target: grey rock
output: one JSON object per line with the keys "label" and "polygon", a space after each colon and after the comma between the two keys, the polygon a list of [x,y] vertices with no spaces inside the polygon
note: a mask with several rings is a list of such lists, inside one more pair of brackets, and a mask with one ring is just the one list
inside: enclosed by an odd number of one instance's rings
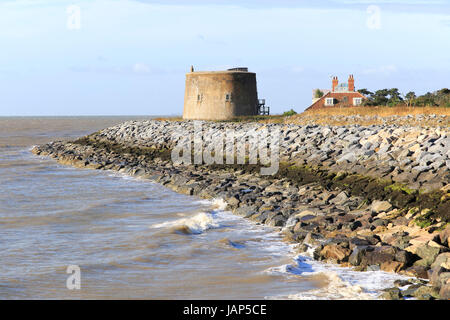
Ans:
{"label": "grey rock", "polygon": [[371,210],[376,213],[385,212],[389,211],[392,207],[392,206],[389,202],[385,201],[382,201],[377,200],[373,201],[371,206]]}

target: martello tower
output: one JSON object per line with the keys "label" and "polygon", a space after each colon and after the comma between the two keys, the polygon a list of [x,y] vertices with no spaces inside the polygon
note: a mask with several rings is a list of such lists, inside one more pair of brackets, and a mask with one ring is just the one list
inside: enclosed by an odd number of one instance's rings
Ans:
{"label": "martello tower", "polygon": [[248,68],[235,68],[224,71],[206,71],[196,72],[191,66],[191,72],[186,74],[186,80],[184,104],[183,119],[214,120],[226,120],[238,116],[258,114],[258,102],[256,78],[256,73],[248,72]]}

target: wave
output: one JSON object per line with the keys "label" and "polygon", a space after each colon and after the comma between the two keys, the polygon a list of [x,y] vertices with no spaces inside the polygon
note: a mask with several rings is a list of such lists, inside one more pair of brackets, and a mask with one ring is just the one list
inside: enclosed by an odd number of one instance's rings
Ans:
{"label": "wave", "polygon": [[195,202],[195,203],[209,206],[212,206],[213,210],[222,211],[226,210],[227,204],[222,198],[214,198],[210,200],[204,199],[196,201]]}
{"label": "wave", "polygon": [[219,224],[215,221],[213,215],[209,213],[201,212],[189,218],[185,218],[153,225],[152,228],[169,228],[175,232],[185,234],[200,234],[209,229],[218,228]]}
{"label": "wave", "polygon": [[324,279],[326,284],[317,289],[279,296],[271,297],[266,297],[269,299],[285,299],[308,300],[363,300],[376,299],[383,289],[393,286],[394,281],[401,279],[405,280],[411,278],[406,276],[380,271],[372,271],[362,272],[354,271],[350,268],[338,266],[340,265],[327,264],[313,260],[308,254],[299,255],[295,258],[296,264],[289,264],[269,269],[265,271],[271,274],[280,274],[292,276],[306,276],[324,281]]}
{"label": "wave", "polygon": [[322,272],[317,275],[326,277],[328,284],[322,288],[316,289],[294,294],[290,294],[284,297],[288,299],[299,300],[371,300],[377,297],[372,293],[365,292],[362,286],[358,285],[354,285],[341,279],[338,273],[330,271],[331,272]]}

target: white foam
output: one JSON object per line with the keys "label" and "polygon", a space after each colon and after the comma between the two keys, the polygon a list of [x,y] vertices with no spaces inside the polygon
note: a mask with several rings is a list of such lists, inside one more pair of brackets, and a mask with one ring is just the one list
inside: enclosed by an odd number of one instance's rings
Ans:
{"label": "white foam", "polygon": [[350,268],[342,267],[337,265],[319,262],[314,260],[308,256],[310,254],[302,254],[295,258],[296,263],[268,269],[266,272],[274,274],[280,274],[310,276],[325,276],[328,280],[328,284],[324,287],[308,291],[280,296],[268,297],[270,299],[338,299],[354,300],[367,299],[376,299],[380,293],[381,290],[393,286],[394,281],[400,279],[405,280],[411,278],[393,273],[389,273],[382,271],[368,271],[362,272],[354,271]]}
{"label": "white foam", "polygon": [[291,227],[295,226],[298,221],[298,218],[293,215],[291,215],[287,220],[284,227],[283,226],[283,230],[287,229]]}
{"label": "white foam", "polygon": [[370,300],[377,297],[372,293],[365,292],[363,287],[359,285],[353,285],[341,279],[341,278],[337,272],[323,272],[319,274],[321,274],[327,277],[328,283],[325,287],[295,294],[290,294],[284,297],[288,299],[303,300],[320,300],[324,299],[329,300]]}
{"label": "white foam", "polygon": [[207,205],[211,205],[212,203],[212,201],[211,200],[203,199],[201,200],[194,201],[194,203],[199,204]]}
{"label": "white foam", "polygon": [[[223,199],[216,198],[211,200],[200,200],[196,203],[207,205],[213,207],[210,213],[203,212],[189,218],[180,219],[172,222],[167,222],[152,226],[156,228],[175,228],[181,231],[186,230],[190,233],[199,234],[208,229],[219,227],[238,220],[243,227],[235,230],[238,234],[240,229],[245,230],[245,233],[255,233],[255,238],[246,241],[246,246],[257,247],[271,255],[280,256],[291,256],[294,261],[293,263],[267,269],[266,273],[288,276],[317,277],[322,278],[327,284],[321,288],[271,297],[267,299],[300,299],[305,300],[316,299],[336,299],[357,300],[376,299],[382,289],[392,287],[395,280],[409,278],[396,274],[379,271],[356,272],[349,268],[317,261],[312,258],[314,248],[310,246],[305,253],[295,256],[294,245],[282,241],[280,233],[265,225],[257,225],[224,209],[228,206]],[[287,223],[295,224],[296,218]],[[273,232],[267,232],[270,228]]]}
{"label": "white foam", "polygon": [[190,217],[176,220],[153,225],[152,224],[152,228],[172,228],[178,231],[195,234],[199,234],[209,229],[219,227],[219,224],[215,222],[213,216],[209,213],[202,212]]}
{"label": "white foam", "polygon": [[227,204],[223,199],[219,198],[215,198],[211,200],[212,203],[215,208],[215,209],[220,210],[225,210],[227,206]]}

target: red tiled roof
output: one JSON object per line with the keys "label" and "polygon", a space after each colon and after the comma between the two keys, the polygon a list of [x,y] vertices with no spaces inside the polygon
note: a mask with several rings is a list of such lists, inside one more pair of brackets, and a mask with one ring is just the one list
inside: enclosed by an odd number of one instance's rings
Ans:
{"label": "red tiled roof", "polygon": [[[356,91],[351,91],[353,92],[329,92],[327,93],[318,100],[311,105],[305,110],[319,108],[334,107],[338,106],[343,107],[348,107],[353,106],[353,98],[359,98],[366,99],[366,97],[360,93]],[[331,97],[337,100],[333,106],[325,106],[325,99],[327,98],[331,98]],[[344,97],[347,97],[347,104],[344,100]]]}

